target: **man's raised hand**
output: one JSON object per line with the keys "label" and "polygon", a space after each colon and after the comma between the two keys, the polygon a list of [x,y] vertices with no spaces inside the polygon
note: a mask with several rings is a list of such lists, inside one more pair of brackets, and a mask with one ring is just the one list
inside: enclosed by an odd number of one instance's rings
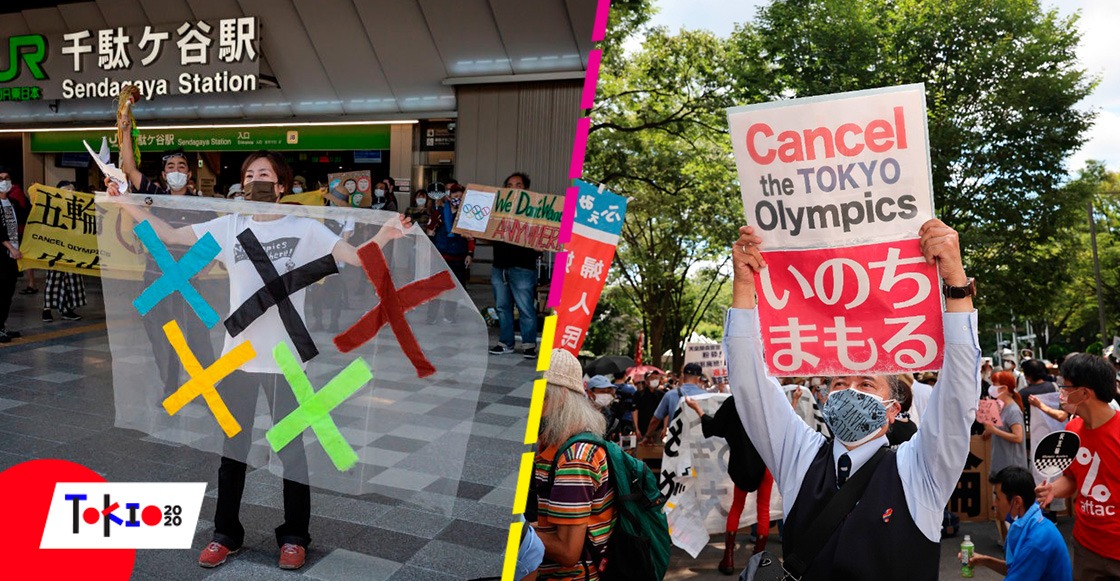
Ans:
{"label": "man's raised hand", "polygon": [[754,228],[750,226],[739,227],[739,236],[732,246],[732,261],[734,274],[732,307],[750,309],[756,307],[756,299],[754,279],[755,274],[767,266],[759,249],[762,239],[754,234]]}

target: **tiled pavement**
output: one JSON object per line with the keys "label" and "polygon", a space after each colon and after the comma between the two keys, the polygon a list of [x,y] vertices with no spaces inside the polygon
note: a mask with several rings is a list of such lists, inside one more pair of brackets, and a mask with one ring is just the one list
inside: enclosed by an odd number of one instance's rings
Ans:
{"label": "tiled pavement", "polygon": [[[499,575],[524,432],[535,363],[514,354],[490,358],[467,449],[466,463],[460,483],[437,479],[407,483],[439,498],[454,497],[451,515],[376,494],[354,497],[313,488],[311,533],[313,540],[304,569],[289,573],[276,568],[277,553],[272,529],[282,521],[281,480],[266,470],[253,470],[248,477],[240,516],[246,528],[245,550],[217,569],[205,570],[196,565],[197,554],[211,536],[218,457],[183,446],[169,445],[135,431],[113,428],[112,371],[98,281],[86,278],[90,305],[81,309],[83,321],[44,323],[39,320],[42,295],[16,296],[8,327],[22,331],[26,337],[0,348],[0,470],[33,458],[58,458],[76,461],[102,474],[108,481],[205,481],[209,484],[192,550],[139,550],[133,579],[287,579],[296,576],[327,580],[340,579],[445,581]],[[489,286],[473,285],[468,289],[483,306],[489,298]]]}

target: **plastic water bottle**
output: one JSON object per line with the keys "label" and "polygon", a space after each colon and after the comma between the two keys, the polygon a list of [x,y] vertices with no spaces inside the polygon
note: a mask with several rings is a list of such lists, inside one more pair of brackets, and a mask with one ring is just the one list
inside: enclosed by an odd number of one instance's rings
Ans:
{"label": "plastic water bottle", "polygon": [[974,574],[973,568],[969,563],[974,554],[974,545],[971,540],[969,535],[965,535],[960,549],[962,566],[961,567],[961,578],[973,578]]}

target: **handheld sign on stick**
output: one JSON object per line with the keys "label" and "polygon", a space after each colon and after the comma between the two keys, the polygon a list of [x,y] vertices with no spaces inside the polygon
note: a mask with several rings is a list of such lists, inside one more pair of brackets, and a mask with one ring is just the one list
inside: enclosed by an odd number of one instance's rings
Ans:
{"label": "handheld sign on stick", "polygon": [[1036,470],[1050,481],[1061,474],[1072,465],[1080,446],[1080,438],[1076,433],[1065,430],[1052,432],[1041,440],[1036,449],[1034,456],[1034,463]]}

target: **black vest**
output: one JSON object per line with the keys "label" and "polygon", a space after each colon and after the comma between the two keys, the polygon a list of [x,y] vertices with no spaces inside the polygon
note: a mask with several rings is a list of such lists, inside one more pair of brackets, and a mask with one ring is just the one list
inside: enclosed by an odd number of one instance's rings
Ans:
{"label": "black vest", "polygon": [[[910,514],[898,471],[896,453],[889,450],[877,467],[860,501],[832,535],[803,577],[804,581],[840,580],[867,581],[903,579],[907,581],[937,581],[940,555],[939,544],[931,541],[918,529]],[[805,532],[837,491],[831,440],[821,447],[808,469],[794,505],[787,515],[783,537],[783,553],[802,552]]]}

